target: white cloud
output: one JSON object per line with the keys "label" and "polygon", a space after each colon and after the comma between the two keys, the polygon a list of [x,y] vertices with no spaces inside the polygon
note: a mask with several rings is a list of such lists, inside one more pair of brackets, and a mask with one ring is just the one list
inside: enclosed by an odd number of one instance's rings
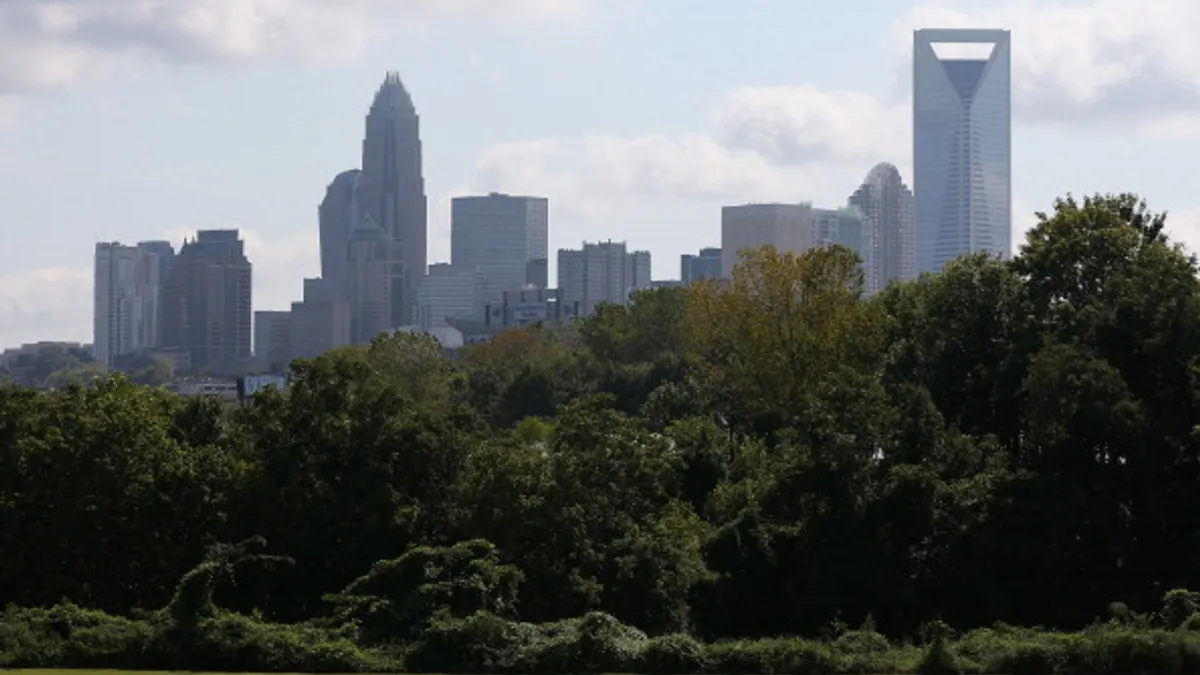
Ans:
{"label": "white cloud", "polygon": [[1200,205],[1176,212],[1168,212],[1167,223],[1165,229],[1172,241],[1182,243],[1190,253],[1200,255]]}
{"label": "white cloud", "polygon": [[1200,4],[1190,0],[1012,0],[998,4],[972,0],[949,0],[921,4],[894,23],[893,46],[906,74],[911,62],[913,28],[946,27],[1006,28],[1012,31],[1014,114],[1025,121],[1077,123],[1096,120],[1140,121],[1152,132],[1151,122],[1182,113],[1195,114],[1200,105],[1200,41],[1196,41],[1196,30],[1200,25]]}
{"label": "white cloud", "polygon": [[650,134],[631,137],[588,135],[575,144],[546,139],[497,144],[482,153],[477,162],[474,189],[535,193],[550,197],[556,213],[597,222],[615,217],[639,199],[679,199],[708,202],[783,201],[811,200],[832,205],[841,204],[872,166],[881,161],[891,161],[907,175],[910,152],[907,142],[905,110],[880,104],[868,95],[852,92],[824,92],[813,87],[781,87],[740,88],[722,99],[712,113],[713,133]]}
{"label": "white cloud", "polygon": [[146,62],[239,64],[276,60],[290,60],[313,64],[352,59],[370,42],[404,30],[419,29],[431,22],[453,19],[492,21],[539,19],[565,20],[581,17],[591,0],[0,0],[0,93],[33,91],[68,85],[88,76],[134,67]]}
{"label": "white cloud", "polygon": [[732,146],[750,149],[776,162],[791,164],[828,160],[867,161],[883,156],[902,167],[908,164],[907,158],[911,153],[907,120],[910,112],[906,106],[886,105],[874,96],[854,91],[827,91],[811,86],[777,86],[773,87],[745,87],[730,93],[718,109],[715,119],[719,137]]}
{"label": "white cloud", "polygon": [[[610,217],[632,198],[672,198],[708,200],[841,200],[875,162],[892,161],[911,185],[911,113],[907,85],[903,102],[859,92],[793,85],[746,87],[731,92],[714,108],[708,133],[643,135],[634,137],[588,136],[575,143],[544,139],[493,146],[478,159],[476,188],[529,191],[561,197],[557,207],[594,220]],[[921,4],[894,22],[891,36],[897,65],[909,79],[914,27],[1002,27],[1013,31],[1014,112],[1027,122],[1114,121],[1137,136],[1149,135],[1181,139],[1200,137],[1200,43],[1190,34],[1200,23],[1200,5],[1190,0],[1013,0],[987,3],[980,0],[949,0]],[[1023,240],[1033,209],[1016,208],[1014,245]]]}
{"label": "white cloud", "polygon": [[52,267],[0,276],[0,348],[43,340],[63,340],[90,341],[92,316],[92,275],[88,269]]}
{"label": "white cloud", "polygon": [[[0,275],[0,348],[41,340],[91,341],[93,313],[93,274],[90,268],[50,267]],[[302,278],[319,276],[319,260],[317,236],[315,232],[284,235],[265,235],[253,230],[241,229],[247,256],[254,265],[253,286],[253,305],[255,309],[288,309],[291,302],[301,300]],[[185,236],[194,236],[194,230],[173,228],[160,235],[179,246]]]}

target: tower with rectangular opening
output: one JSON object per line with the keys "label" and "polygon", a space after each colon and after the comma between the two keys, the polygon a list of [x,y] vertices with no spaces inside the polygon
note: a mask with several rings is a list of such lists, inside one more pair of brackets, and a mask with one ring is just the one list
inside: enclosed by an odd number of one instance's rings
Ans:
{"label": "tower with rectangular opening", "polygon": [[1006,258],[1011,254],[1011,102],[1010,31],[995,29],[922,29],[914,32],[913,75],[913,117],[916,266],[918,272],[937,272],[948,262],[964,254],[983,251]]}

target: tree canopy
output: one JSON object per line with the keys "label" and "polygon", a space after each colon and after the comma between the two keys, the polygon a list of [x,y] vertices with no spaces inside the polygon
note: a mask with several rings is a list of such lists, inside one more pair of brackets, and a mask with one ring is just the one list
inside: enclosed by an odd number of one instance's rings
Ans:
{"label": "tree canopy", "polygon": [[[211,590],[218,605],[281,620],[351,621],[372,641],[485,612],[525,621],[550,622],[602,611],[653,636],[683,631],[706,638],[818,635],[833,623],[870,624],[891,635],[913,635],[934,619],[962,628],[1006,623],[1071,628],[1089,623],[1116,600],[1139,609],[1157,608],[1167,590],[1200,587],[1200,285],[1195,258],[1165,236],[1165,219],[1132,194],[1057,200],[1011,261],[970,255],[933,274],[864,298],[856,256],[836,246],[794,255],[767,249],[746,252],[730,281],[640,292],[628,307],[608,304],[567,331],[543,326],[508,330],[450,360],[431,339],[399,334],[294,363],[288,392],[267,390],[242,407],[174,395],[115,376],[85,387],[67,378],[55,392],[0,384],[0,603],[43,607],[64,599],[117,614],[168,606],[181,578],[221,542],[265,540],[264,555],[285,556],[293,565],[248,567]],[[159,363],[134,364],[152,380]]]}

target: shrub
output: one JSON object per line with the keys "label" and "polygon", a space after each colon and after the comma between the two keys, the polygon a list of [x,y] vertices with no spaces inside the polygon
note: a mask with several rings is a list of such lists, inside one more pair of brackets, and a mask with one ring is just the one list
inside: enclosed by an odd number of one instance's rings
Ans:
{"label": "shrub", "polygon": [[647,640],[646,635],[637,629],[623,624],[610,615],[600,612],[592,612],[580,618],[549,625],[540,643],[529,655],[533,660],[531,672],[546,673],[564,673],[632,672],[636,669]]}
{"label": "shrub", "polygon": [[917,665],[917,672],[923,675],[957,675],[966,671],[967,669],[951,646],[948,638],[943,635],[937,635],[930,643]]}
{"label": "shrub", "polygon": [[480,612],[462,619],[447,619],[434,622],[423,634],[421,639],[405,659],[406,669],[411,672],[468,673],[482,674],[507,672],[526,659],[526,655],[540,639],[538,628],[534,625],[509,621],[488,613]]}
{"label": "shrub", "polygon": [[186,657],[186,664],[180,663],[175,667],[220,671],[264,672],[303,672],[320,673],[343,672],[368,672],[386,669],[389,664],[365,652],[349,641],[332,635],[328,631],[310,626],[277,624],[256,621],[250,617],[229,613],[223,613],[214,618],[201,622],[195,635],[180,645],[180,655]]}
{"label": "shrub", "polygon": [[1180,632],[1152,631],[1107,630],[1090,633],[1082,649],[1082,665],[1089,673],[1119,675],[1168,675],[1197,672],[1200,668],[1200,641],[1188,634]]}
{"label": "shrub", "polygon": [[784,673],[794,675],[824,674],[842,672],[842,662],[828,645],[797,638],[775,638],[750,641],[737,641],[717,643],[708,650],[710,672],[737,675]]}
{"label": "shrub", "polygon": [[155,627],[149,622],[115,617],[100,611],[83,609],[70,603],[64,603],[48,608],[7,608],[0,623],[0,667],[111,668],[142,668],[153,658],[147,652],[155,637]]}
{"label": "shrub", "polygon": [[642,652],[640,672],[650,675],[688,675],[705,671],[706,657],[704,646],[690,636],[682,634],[672,634],[650,639]]}

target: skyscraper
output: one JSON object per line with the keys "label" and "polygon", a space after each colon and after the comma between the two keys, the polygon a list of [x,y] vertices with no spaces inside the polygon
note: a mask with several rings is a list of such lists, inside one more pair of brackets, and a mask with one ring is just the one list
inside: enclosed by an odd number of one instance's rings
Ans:
{"label": "skyscraper", "polygon": [[451,264],[460,271],[475,272],[483,275],[489,297],[484,298],[485,302],[497,302],[504,291],[516,291],[528,284],[546,287],[545,264],[548,254],[548,200],[542,197],[516,196],[492,192],[485,196],[465,196],[451,199]]}
{"label": "skyscraper", "polygon": [[106,365],[111,365],[116,357],[158,345],[161,273],[170,260],[166,254],[171,251],[169,244],[165,250],[158,245],[163,242],[144,242],[132,247],[108,242],[96,244],[94,280],[94,330],[93,349],[95,358]]}
{"label": "skyscraper", "polygon": [[366,215],[356,226],[350,236],[348,252],[346,296],[349,301],[350,331],[350,340],[355,343],[366,343],[381,333],[408,323],[404,321],[398,324],[393,322],[392,309],[395,305],[393,301],[393,291],[396,287],[395,281],[401,267],[396,243],[375,221],[370,215]]}
{"label": "skyscraper", "polygon": [[731,278],[734,267],[740,263],[740,255],[743,250],[772,246],[779,253],[799,253],[814,247],[813,208],[808,202],[795,204],[751,204],[722,207],[721,252],[721,278]]}
{"label": "skyscraper", "polygon": [[859,188],[850,196],[848,203],[859,208],[863,215],[869,234],[865,242],[869,248],[861,254],[866,263],[866,291],[871,294],[893,281],[907,281],[915,278],[914,196],[904,183],[897,168],[886,161],[872,168]]}
{"label": "skyscraper", "polygon": [[579,250],[562,249],[558,251],[558,283],[559,301],[569,307],[577,308],[579,316],[591,314],[599,303],[627,305],[631,292],[651,287],[650,280],[651,257],[649,251],[638,251],[628,252],[625,242],[608,242],[584,243],[583,248]]}
{"label": "skyscraper", "polygon": [[237,229],[225,230],[200,230],[193,241],[186,241],[174,260],[162,292],[162,347],[185,349],[189,352],[192,366],[202,369],[215,369],[234,366],[251,356],[252,309],[251,305],[252,267],[244,252],[244,244]]}
{"label": "skyscraper", "polygon": [[358,187],[361,170],[353,169],[339,173],[327,187],[325,196],[319,207],[319,227],[321,276],[343,292],[348,282],[347,261],[348,244],[351,236],[361,219],[358,207]]}
{"label": "skyscraper", "polygon": [[705,279],[717,279],[721,277],[721,266],[722,250],[718,247],[701,248],[697,254],[681,254],[680,276],[681,284],[687,286]]}
{"label": "skyscraper", "polygon": [[[918,272],[936,271],[951,260],[967,253],[983,251],[1006,257],[1011,253],[1011,121],[1010,32],[1005,30],[959,29],[927,29],[914,31],[913,94],[913,115],[916,264]],[[987,58],[965,58],[948,51],[964,45],[992,46]]]}
{"label": "skyscraper", "polygon": [[289,358],[314,358],[325,352],[351,344],[351,324],[349,303],[338,286],[323,278],[303,279],[303,301],[291,303],[291,316]]}
{"label": "skyscraper", "polygon": [[375,97],[366,119],[366,130],[362,151],[362,172],[359,178],[358,207],[364,216],[369,215],[395,241],[403,271],[394,277],[389,322],[391,328],[408,324],[416,304],[416,289],[426,270],[427,252],[427,207],[422,168],[422,152],[419,129],[419,118],[410,95],[402,83],[397,73],[389,72]]}
{"label": "skyscraper", "polygon": [[[488,302],[485,298],[486,279],[480,272],[448,263],[434,263],[429,266],[428,273],[418,288],[418,310],[413,323],[423,329],[443,327],[449,325],[446,318],[452,318],[478,321],[484,319],[483,308]],[[495,299],[497,303],[504,296],[502,291]],[[520,290],[519,284],[515,290]]]}

